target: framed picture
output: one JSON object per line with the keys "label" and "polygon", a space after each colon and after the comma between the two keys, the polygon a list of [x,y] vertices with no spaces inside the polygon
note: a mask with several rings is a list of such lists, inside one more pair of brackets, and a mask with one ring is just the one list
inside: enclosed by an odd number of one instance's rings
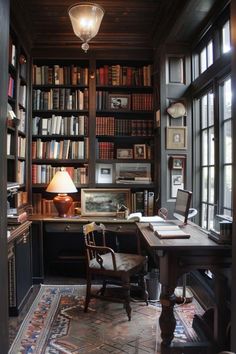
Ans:
{"label": "framed picture", "polygon": [[178,189],[183,189],[184,187],[183,178],[182,174],[174,174],[173,176],[172,174],[171,193],[171,197],[174,198],[176,197]]}
{"label": "framed picture", "polygon": [[117,159],[132,159],[133,157],[133,149],[117,149],[116,151]]}
{"label": "framed picture", "polygon": [[183,156],[171,156],[170,159],[170,169],[175,169],[180,170],[184,168],[185,162],[185,157]]}
{"label": "framed picture", "polygon": [[130,110],[130,95],[128,94],[109,94],[109,105],[108,109],[111,110],[123,110],[125,111]]}
{"label": "framed picture", "polygon": [[113,181],[113,165],[111,164],[97,164],[96,167],[96,183],[112,183]]}
{"label": "framed picture", "polygon": [[169,149],[186,149],[187,147],[187,127],[173,126],[166,128],[166,148]]}
{"label": "framed picture", "polygon": [[130,209],[130,189],[81,189],[81,215],[86,216],[116,216],[117,210],[121,204],[125,205],[125,206]]}
{"label": "framed picture", "polygon": [[145,159],[146,157],[146,145],[144,144],[135,144],[134,147],[134,158],[137,159]]}

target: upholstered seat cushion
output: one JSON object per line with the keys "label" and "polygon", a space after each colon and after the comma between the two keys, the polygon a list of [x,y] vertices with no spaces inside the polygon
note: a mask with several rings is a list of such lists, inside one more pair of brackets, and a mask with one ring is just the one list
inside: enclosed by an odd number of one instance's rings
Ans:
{"label": "upholstered seat cushion", "polygon": [[[115,253],[116,263],[118,272],[119,271],[128,271],[138,266],[145,261],[145,257],[141,255],[133,254],[119,253]],[[110,253],[100,255],[100,256],[103,260],[103,268],[107,270],[114,270],[113,266],[112,257]],[[95,258],[90,261],[89,266],[91,268],[101,269],[101,267],[97,261],[96,258]]]}

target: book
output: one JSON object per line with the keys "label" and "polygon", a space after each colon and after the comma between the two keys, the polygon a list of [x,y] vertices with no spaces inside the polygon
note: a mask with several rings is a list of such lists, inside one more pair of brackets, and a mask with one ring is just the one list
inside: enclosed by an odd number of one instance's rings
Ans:
{"label": "book", "polygon": [[185,233],[185,232],[180,229],[178,230],[156,230],[154,231],[155,235],[156,235],[161,239],[177,239],[190,238],[190,234]]}

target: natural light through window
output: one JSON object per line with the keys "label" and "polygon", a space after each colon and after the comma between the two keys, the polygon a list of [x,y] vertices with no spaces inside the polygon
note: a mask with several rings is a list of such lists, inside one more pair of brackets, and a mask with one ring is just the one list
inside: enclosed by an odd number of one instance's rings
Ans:
{"label": "natural light through window", "polygon": [[227,21],[223,27],[222,30],[222,52],[225,53],[229,51],[230,51],[231,47],[230,38],[230,21]]}

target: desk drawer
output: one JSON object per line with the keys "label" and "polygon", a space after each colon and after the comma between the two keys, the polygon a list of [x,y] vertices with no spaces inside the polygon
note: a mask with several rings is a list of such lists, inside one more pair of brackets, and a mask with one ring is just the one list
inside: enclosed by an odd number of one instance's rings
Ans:
{"label": "desk drawer", "polygon": [[65,222],[61,222],[59,223],[45,223],[45,231],[48,233],[82,233],[83,231],[83,224]]}

